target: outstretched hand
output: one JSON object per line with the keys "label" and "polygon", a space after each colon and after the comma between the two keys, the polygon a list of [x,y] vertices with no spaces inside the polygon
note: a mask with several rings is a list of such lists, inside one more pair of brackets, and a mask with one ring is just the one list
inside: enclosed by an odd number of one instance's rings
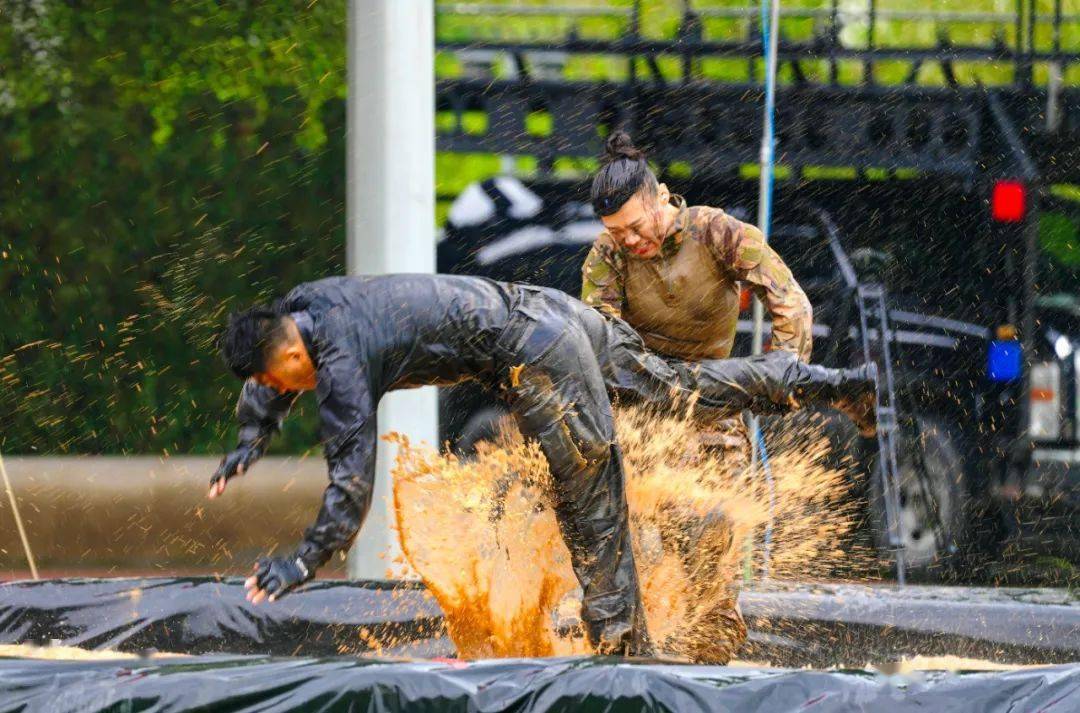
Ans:
{"label": "outstretched hand", "polygon": [[211,477],[208,496],[211,500],[221,495],[225,490],[228,480],[235,476],[242,475],[261,455],[260,449],[246,444],[242,444],[222,458],[218,468]]}
{"label": "outstretched hand", "polygon": [[255,564],[255,574],[245,581],[246,600],[256,605],[268,599],[272,602],[311,578],[312,575],[302,561],[296,557],[291,558],[276,557],[272,558],[262,558]]}

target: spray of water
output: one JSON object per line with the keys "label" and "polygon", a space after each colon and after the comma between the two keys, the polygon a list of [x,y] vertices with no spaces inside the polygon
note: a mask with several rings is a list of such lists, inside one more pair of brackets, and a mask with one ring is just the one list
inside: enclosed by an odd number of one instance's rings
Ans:
{"label": "spray of water", "polygon": [[[395,473],[394,499],[400,538],[407,562],[420,574],[446,614],[449,631],[462,657],[543,656],[589,652],[576,619],[580,594],[547,496],[550,473],[536,443],[524,442],[510,427],[496,442],[482,445],[474,459],[465,460],[410,443],[398,433],[388,437],[399,445]],[[759,472],[727,468],[722,457],[698,445],[693,418],[630,409],[617,412],[617,434],[624,451],[631,525],[650,632],[663,654],[698,661],[727,661],[746,635],[740,618],[733,613],[739,584],[747,574],[761,573],[761,535],[769,517],[769,492]],[[857,510],[845,468],[827,465],[828,446],[819,429],[804,424],[773,439],[771,460],[775,484],[771,578],[806,580],[849,572],[868,559],[850,543]]]}

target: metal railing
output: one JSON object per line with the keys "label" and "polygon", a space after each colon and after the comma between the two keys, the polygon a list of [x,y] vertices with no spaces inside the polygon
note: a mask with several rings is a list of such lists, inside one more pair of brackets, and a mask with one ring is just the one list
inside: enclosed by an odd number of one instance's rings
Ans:
{"label": "metal railing", "polygon": [[560,5],[546,6],[524,5],[504,5],[481,3],[453,2],[449,3],[437,3],[436,14],[447,15],[537,17],[564,17],[571,18],[594,17],[618,17],[629,18],[633,12],[633,8],[624,8],[599,5]]}
{"label": "metal railing", "polygon": [[[1035,67],[1042,63],[1050,65],[1047,82],[1058,83],[1065,67],[1080,63],[1080,47],[1063,48],[1064,26],[1080,37],[1080,14],[1064,12],[1062,0],[1055,0],[1053,13],[1036,12],[1036,0],[1016,0],[1015,12],[949,11],[879,9],[877,0],[867,0],[863,8],[840,7],[839,0],[824,0],[820,8],[781,8],[781,18],[823,20],[802,40],[780,38],[779,57],[791,65],[805,60],[828,60],[830,83],[838,82],[837,63],[847,60],[863,64],[863,82],[873,83],[875,62],[901,59],[913,63],[908,82],[917,84],[919,71],[926,61],[941,63],[949,84],[955,84],[952,62],[1007,64],[1013,67],[1012,82],[1031,85],[1036,79]],[[629,58],[631,79],[637,75],[637,60],[655,61],[655,57],[666,55],[683,57],[686,68],[684,79],[690,79],[691,61],[704,57],[743,57],[751,60],[760,54],[760,35],[756,20],[761,12],[757,6],[709,7],[686,0],[682,1],[683,20],[673,37],[643,36],[640,31],[640,0],[629,7],[577,4],[538,6],[456,2],[437,4],[437,18],[453,17],[532,18],[563,18],[569,21],[563,31],[550,33],[542,39],[515,40],[499,37],[440,38],[439,45],[444,50],[486,49],[520,53],[554,51],[572,54],[620,55]],[[899,45],[880,41],[881,22],[934,23],[938,34],[934,43]],[[951,40],[949,29],[961,25],[994,25],[993,39],[984,43],[964,43]],[[704,20],[748,20],[742,37],[709,39]],[[578,30],[579,21],[592,18],[607,18],[620,21],[622,26],[609,37],[583,37]],[[865,31],[865,40],[855,43],[842,38],[843,30],[855,22]]]}

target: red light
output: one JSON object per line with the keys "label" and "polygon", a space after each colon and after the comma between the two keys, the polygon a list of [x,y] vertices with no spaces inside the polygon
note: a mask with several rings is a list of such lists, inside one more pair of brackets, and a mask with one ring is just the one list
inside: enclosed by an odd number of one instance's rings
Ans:
{"label": "red light", "polygon": [[1026,211],[1026,196],[1024,184],[1013,181],[999,181],[994,184],[991,202],[992,219],[998,222],[1011,223],[1021,222],[1024,218]]}
{"label": "red light", "polygon": [[740,311],[744,312],[750,308],[752,296],[751,291],[747,288],[743,288],[740,293]]}

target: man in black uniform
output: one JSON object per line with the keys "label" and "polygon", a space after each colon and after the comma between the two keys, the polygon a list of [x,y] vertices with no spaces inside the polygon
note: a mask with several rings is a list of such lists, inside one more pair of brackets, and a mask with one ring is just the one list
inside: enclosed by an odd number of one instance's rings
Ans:
{"label": "man in black uniform", "polygon": [[273,600],[312,577],[334,552],[348,548],[364,520],[371,502],[376,448],[376,410],[381,396],[390,390],[477,379],[503,395],[525,438],[536,438],[548,462],[554,486],[554,509],[583,592],[582,617],[590,643],[601,653],[644,655],[651,654],[629,534],[620,449],[616,443],[609,392],[621,402],[666,404],[674,397],[697,393],[698,405],[724,417],[747,409],[761,413],[788,411],[802,403],[827,402],[845,409],[866,429],[873,428],[876,373],[872,369],[842,371],[804,364],[787,351],[749,359],[709,360],[692,363],[663,358],[646,350],[635,330],[558,291],[469,277],[438,275],[389,275],[373,277],[337,277],[299,285],[270,309],[257,307],[233,316],[220,341],[222,356],[237,376],[246,379],[236,411],[241,425],[238,447],[225,457],[211,480],[210,497],[221,495],[229,478],[245,471],[259,458],[301,391],[316,390],[330,482],[319,514],[293,556],[262,559],[246,584],[250,601]]}

